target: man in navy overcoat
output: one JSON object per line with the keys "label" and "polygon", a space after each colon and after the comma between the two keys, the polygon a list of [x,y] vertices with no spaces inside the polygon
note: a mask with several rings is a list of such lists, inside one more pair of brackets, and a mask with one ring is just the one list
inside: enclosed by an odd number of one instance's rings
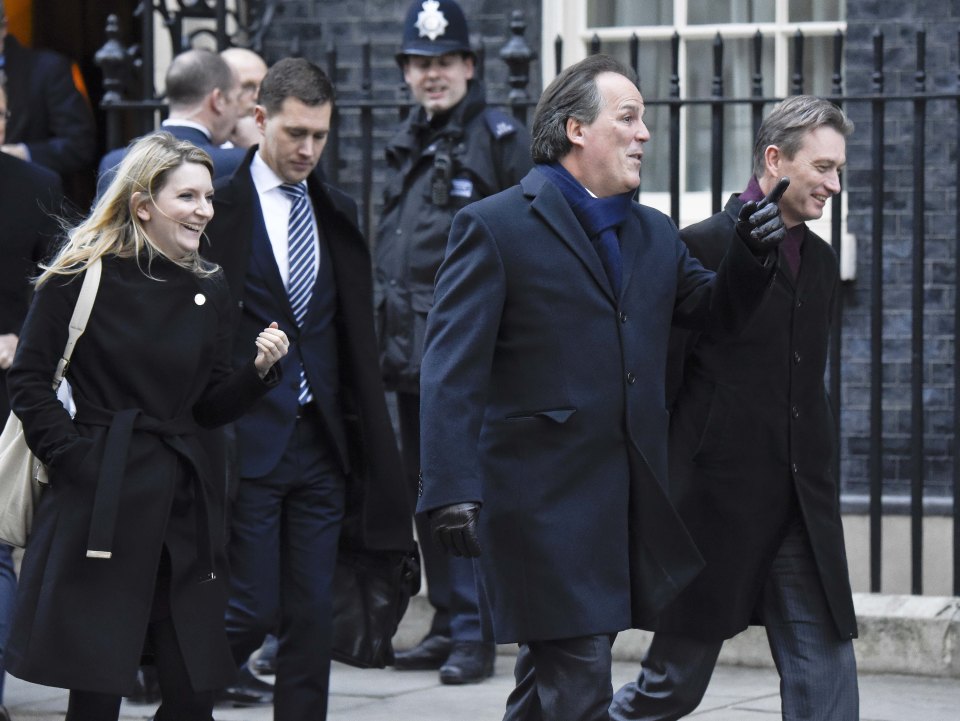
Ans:
{"label": "man in navy overcoat", "polygon": [[767,253],[784,235],[776,202],[749,214],[754,236],[733,246],[717,276],[690,257],[669,217],[633,202],[648,131],[642,120],[644,104],[630,71],[614,59],[598,54],[564,70],[543,93],[532,124],[534,169],[517,186],[468,206],[455,217],[428,322],[422,373],[422,493],[418,509],[429,513],[435,539],[455,554],[475,556],[496,642],[519,642],[515,689],[507,703],[506,720],[595,721],[606,718],[611,695],[611,644],[618,631],[647,624],[701,569],[702,560],[667,498],[667,414],[664,397],[664,377],[670,325],[680,323],[712,333],[733,332],[746,322],[772,278]]}

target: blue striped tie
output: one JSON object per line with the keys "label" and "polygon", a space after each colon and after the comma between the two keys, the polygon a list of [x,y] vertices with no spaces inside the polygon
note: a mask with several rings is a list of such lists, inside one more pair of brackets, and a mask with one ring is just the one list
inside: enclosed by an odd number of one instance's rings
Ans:
{"label": "blue striped tie", "polygon": [[[291,202],[288,226],[288,250],[289,278],[287,286],[288,296],[298,328],[302,327],[309,305],[316,276],[315,248],[316,242],[311,207],[306,195],[306,184],[303,182],[295,184],[283,184],[279,187]],[[303,366],[301,365],[300,377],[299,402],[303,404],[311,401],[312,397]]]}

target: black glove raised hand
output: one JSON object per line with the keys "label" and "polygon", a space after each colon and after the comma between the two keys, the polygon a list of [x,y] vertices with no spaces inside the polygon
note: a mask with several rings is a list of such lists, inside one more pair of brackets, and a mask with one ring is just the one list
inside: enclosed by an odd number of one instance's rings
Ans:
{"label": "black glove raised hand", "polygon": [[786,230],[781,217],[778,202],[790,183],[789,178],[782,177],[768,195],[758,202],[751,201],[744,204],[739,213],[739,221],[736,226],[737,233],[755,255],[764,256],[776,249],[786,236]]}
{"label": "black glove raised hand", "polygon": [[446,552],[459,557],[478,557],[481,551],[478,538],[478,517],[480,508],[479,504],[472,502],[465,502],[437,508],[429,513],[429,519],[433,538]]}

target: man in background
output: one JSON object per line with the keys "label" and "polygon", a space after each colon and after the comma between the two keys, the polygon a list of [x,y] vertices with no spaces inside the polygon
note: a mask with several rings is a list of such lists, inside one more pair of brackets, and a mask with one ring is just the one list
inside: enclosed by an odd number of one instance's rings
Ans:
{"label": "man in background", "polygon": [[26,161],[35,162],[63,176],[91,168],[95,158],[96,142],[94,118],[88,101],[75,86],[71,60],[51,51],[25,48],[8,32],[4,0],[0,0],[0,77],[5,77],[8,116],[4,143],[0,145],[0,151]]}
{"label": "man in background", "polygon": [[[235,72],[219,54],[205,49],[190,49],[174,57],[166,73],[165,84],[169,112],[161,127],[179,139],[188,141],[206,151],[214,161],[215,179],[229,175],[238,167],[244,156],[244,150],[240,148],[224,148],[220,147],[232,134],[240,117],[242,88]],[[99,166],[98,194],[109,184],[116,166],[121,162],[127,151],[126,147],[112,150],[101,159]]]}
{"label": "man in background", "polygon": [[226,142],[234,147],[247,148],[259,142],[260,135],[255,123],[254,112],[261,80],[269,69],[263,59],[255,52],[245,48],[233,47],[221,51],[220,55],[236,73],[240,85],[239,108],[238,118],[235,128]]}
{"label": "man in background", "polygon": [[[0,152],[0,221],[3,227],[0,233],[0,423],[5,423],[10,413],[6,384],[6,376],[17,348],[21,326],[26,316],[32,294],[31,278],[37,275],[39,262],[47,258],[54,246],[59,227],[55,215],[62,213],[61,178],[51,170]],[[3,702],[3,655],[9,635],[16,588],[16,579],[11,547],[0,543],[0,721],[11,721]],[[5,131],[9,113],[4,90],[0,84],[0,145],[5,141]]]}
{"label": "man in background", "polygon": [[[411,5],[404,22],[402,44],[397,60],[416,105],[385,148],[389,171],[375,247],[375,272],[381,365],[388,389],[395,391],[404,464],[411,504],[415,506],[418,489],[420,429],[420,366],[427,313],[432,305],[434,277],[442,261],[453,216],[465,205],[515,185],[531,167],[528,131],[511,116],[486,106],[483,87],[474,76],[476,59],[471,48],[467,23],[461,8],[452,0],[417,2]],[[396,670],[437,669],[444,684],[476,683],[492,675],[495,645],[482,639],[476,582],[472,561],[444,555],[431,539],[426,518],[416,517],[433,619],[428,635],[414,648],[396,653]]]}

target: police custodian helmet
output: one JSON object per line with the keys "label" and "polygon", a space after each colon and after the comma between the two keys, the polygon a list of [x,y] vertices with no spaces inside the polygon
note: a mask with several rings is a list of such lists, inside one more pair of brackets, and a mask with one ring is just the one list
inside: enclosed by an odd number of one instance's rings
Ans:
{"label": "police custodian helmet", "polygon": [[466,20],[462,10],[454,0],[415,0],[408,11],[404,23],[401,49],[396,56],[397,62],[402,65],[406,55],[431,56],[440,56],[448,53],[461,52],[473,55]]}

